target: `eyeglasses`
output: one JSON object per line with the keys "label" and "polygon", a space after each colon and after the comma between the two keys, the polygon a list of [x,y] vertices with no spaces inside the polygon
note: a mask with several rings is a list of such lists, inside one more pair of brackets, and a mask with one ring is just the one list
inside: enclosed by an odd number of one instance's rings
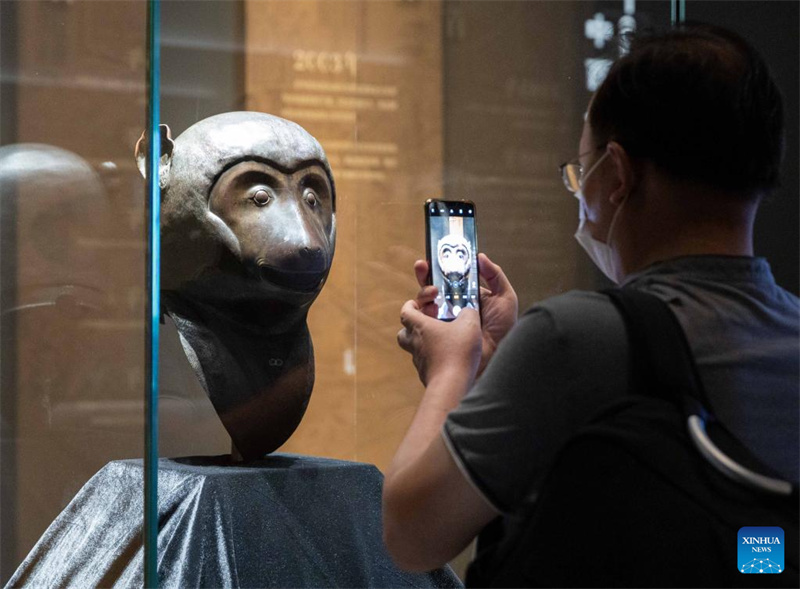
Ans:
{"label": "eyeglasses", "polygon": [[598,146],[593,149],[578,155],[578,157],[568,162],[563,163],[558,167],[564,184],[568,191],[576,194],[582,187],[584,178],[599,164],[602,159],[597,160],[585,175],[583,166],[580,162],[580,158],[593,153],[598,150],[606,147],[606,143]]}

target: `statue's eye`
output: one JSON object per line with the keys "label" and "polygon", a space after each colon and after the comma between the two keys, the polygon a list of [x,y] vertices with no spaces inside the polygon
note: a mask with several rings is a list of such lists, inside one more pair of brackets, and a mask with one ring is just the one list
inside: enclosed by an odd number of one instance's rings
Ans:
{"label": "statue's eye", "polygon": [[312,207],[316,206],[317,202],[318,202],[318,198],[315,192],[307,187],[303,194],[303,200]]}
{"label": "statue's eye", "polygon": [[258,189],[250,198],[257,206],[264,206],[270,202],[271,198],[268,192],[262,189]]}

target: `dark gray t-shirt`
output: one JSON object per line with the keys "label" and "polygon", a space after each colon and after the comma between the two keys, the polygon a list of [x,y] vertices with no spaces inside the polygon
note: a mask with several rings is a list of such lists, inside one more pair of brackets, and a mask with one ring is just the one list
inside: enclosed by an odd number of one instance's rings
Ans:
{"label": "dark gray t-shirt", "polygon": [[[563,443],[603,407],[628,392],[628,348],[623,319],[605,294],[574,291],[546,300],[528,310],[503,341],[480,379],[446,420],[443,431],[445,441],[459,467],[487,500],[502,512],[512,511],[534,491]],[[656,264],[626,280],[625,285],[651,292],[669,303],[686,332],[707,395],[719,420],[765,463],[790,480],[798,480],[800,372],[800,305],[798,298],[776,285],[767,261],[760,258],[717,256],[690,256]]]}

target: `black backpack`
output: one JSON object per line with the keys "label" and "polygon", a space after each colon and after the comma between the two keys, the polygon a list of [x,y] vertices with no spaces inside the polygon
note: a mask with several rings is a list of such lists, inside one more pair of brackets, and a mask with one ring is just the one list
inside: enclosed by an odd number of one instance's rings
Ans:
{"label": "black backpack", "polygon": [[[535,497],[515,513],[494,521],[480,534],[477,557],[467,572],[467,587],[798,587],[798,487],[779,479],[714,419],[682,329],[667,305],[655,296],[630,289],[606,290],[625,320],[631,350],[632,394],[608,407],[564,445]],[[778,574],[743,574],[738,568],[738,531],[746,526],[776,526],[784,529],[784,570]],[[777,562],[754,553],[765,569],[746,568],[751,571],[777,568]]]}

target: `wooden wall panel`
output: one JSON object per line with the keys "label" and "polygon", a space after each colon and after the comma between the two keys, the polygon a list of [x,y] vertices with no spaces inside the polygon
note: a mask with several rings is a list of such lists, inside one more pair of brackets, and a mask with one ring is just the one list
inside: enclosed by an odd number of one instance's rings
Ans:
{"label": "wooden wall panel", "polygon": [[247,0],[245,7],[246,45],[245,80],[247,109],[273,113],[298,122],[319,139],[329,156],[337,187],[337,249],[329,281],[310,314],[310,325],[316,350],[317,380],[306,418],[282,450],[360,460],[386,467],[410,420],[422,391],[408,357],[396,346],[399,308],[417,290],[410,271],[414,260],[424,255],[422,202],[441,193],[442,156],[441,97],[441,6],[440,2],[372,1],[333,2],[327,1],[270,2]]}
{"label": "wooden wall panel", "polygon": [[451,198],[469,198],[475,201],[480,249],[501,264],[518,293],[522,310],[542,299],[575,287],[576,280],[586,269],[573,236],[578,223],[577,201],[567,192],[558,174],[559,163],[575,157],[589,93],[585,91],[580,40],[583,24],[580,9],[590,12],[592,7],[573,2],[464,2],[446,2],[445,77],[445,158],[447,165],[445,193]]}

